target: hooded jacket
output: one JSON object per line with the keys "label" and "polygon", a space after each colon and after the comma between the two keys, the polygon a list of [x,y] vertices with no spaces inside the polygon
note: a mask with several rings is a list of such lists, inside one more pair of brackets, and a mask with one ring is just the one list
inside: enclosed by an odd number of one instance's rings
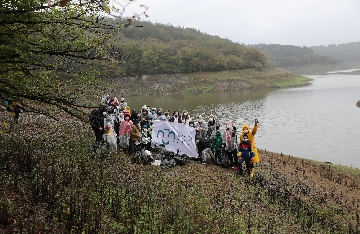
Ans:
{"label": "hooded jacket", "polygon": [[[231,127],[229,128],[227,128],[223,133],[223,138],[222,136],[223,143],[226,147],[226,150],[230,152],[236,149],[237,149],[237,144],[238,146],[236,131]],[[233,135],[234,132],[234,137]]]}
{"label": "hooded jacket", "polygon": [[[130,120],[125,120],[121,122],[119,131],[119,135],[127,135],[131,134],[133,126],[133,122],[129,119]],[[124,116],[124,118],[129,117],[130,119],[130,115],[126,113]]]}
{"label": "hooded jacket", "polygon": [[195,138],[198,139],[206,138],[207,129],[207,125],[202,122],[201,123],[197,122],[196,124],[195,122],[196,133]]}
{"label": "hooded jacket", "polygon": [[240,143],[238,147],[238,151],[241,153],[241,157],[242,157],[246,160],[250,160],[252,156],[252,146],[250,141],[244,142],[244,141]]}
{"label": "hooded jacket", "polygon": [[244,124],[242,128],[242,133],[240,137],[240,142],[244,141],[243,140],[244,132],[244,128],[247,128],[249,132],[247,134],[248,138],[251,143],[252,147],[252,150],[254,153],[255,154],[253,162],[256,163],[260,162],[260,161],[259,157],[258,152],[254,138],[255,133],[256,134],[258,127],[256,124],[253,128],[254,129],[250,129],[248,125],[249,124]]}
{"label": "hooded jacket", "polygon": [[120,102],[119,106],[119,110],[124,110],[125,108],[126,106],[127,108],[127,102],[124,100]]}
{"label": "hooded jacket", "polygon": [[150,114],[149,113],[147,109],[142,109],[140,116],[140,120],[142,120],[142,118],[148,118],[146,117]]}
{"label": "hooded jacket", "polygon": [[133,141],[140,141],[142,134],[141,135],[140,129],[138,125],[139,124],[134,124],[132,128],[131,137],[129,138]]}
{"label": "hooded jacket", "polygon": [[222,138],[221,133],[220,135],[216,135],[213,140],[213,147],[215,150],[216,151],[221,151],[222,149]]}
{"label": "hooded jacket", "polygon": [[90,114],[90,122],[93,129],[97,131],[100,128],[104,129],[104,115],[103,117],[104,108],[100,109],[93,110]]}

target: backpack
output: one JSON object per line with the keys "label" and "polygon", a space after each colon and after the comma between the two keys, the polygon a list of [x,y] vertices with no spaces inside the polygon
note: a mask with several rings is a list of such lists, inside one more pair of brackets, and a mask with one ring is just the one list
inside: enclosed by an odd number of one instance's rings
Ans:
{"label": "backpack", "polygon": [[184,154],[178,155],[178,154],[174,156],[174,160],[176,161],[177,165],[184,165],[188,163],[189,161],[189,159],[186,154]]}

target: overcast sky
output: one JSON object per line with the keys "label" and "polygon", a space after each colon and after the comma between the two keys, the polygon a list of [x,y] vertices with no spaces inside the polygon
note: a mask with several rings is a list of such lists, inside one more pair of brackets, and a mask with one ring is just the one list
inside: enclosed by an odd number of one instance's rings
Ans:
{"label": "overcast sky", "polygon": [[227,38],[235,42],[247,44],[260,44],[258,43],[304,46],[313,46],[335,44],[340,44],[360,41],[360,0],[221,0],[217,1],[213,0],[138,0],[127,9],[127,14],[144,11],[139,8],[140,3],[148,6],[148,13],[150,17],[145,19],[154,22],[198,29],[211,35],[217,35],[223,38]]}

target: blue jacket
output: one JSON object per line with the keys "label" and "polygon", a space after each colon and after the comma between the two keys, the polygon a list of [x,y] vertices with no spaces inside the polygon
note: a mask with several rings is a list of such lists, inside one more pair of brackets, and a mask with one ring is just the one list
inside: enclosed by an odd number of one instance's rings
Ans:
{"label": "blue jacket", "polygon": [[246,160],[252,159],[251,158],[255,155],[252,151],[251,143],[249,142],[241,142],[238,147],[238,151],[241,152],[241,157],[242,157]]}

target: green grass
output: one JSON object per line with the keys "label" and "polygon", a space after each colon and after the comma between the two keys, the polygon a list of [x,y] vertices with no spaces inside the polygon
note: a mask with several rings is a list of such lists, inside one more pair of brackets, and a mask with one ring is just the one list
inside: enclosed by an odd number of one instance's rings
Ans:
{"label": "green grass", "polygon": [[301,76],[295,76],[288,79],[283,79],[272,81],[271,83],[277,86],[281,87],[296,86],[303,85],[307,85],[309,82],[309,78]]}
{"label": "green grass", "polygon": [[[269,68],[261,70],[251,69],[237,70],[218,72],[201,72],[189,74],[185,74],[190,78],[188,85],[184,90],[189,92],[198,91],[207,92],[215,90],[220,91],[226,91],[224,90],[216,90],[220,88],[217,86],[218,82],[228,82],[229,84],[240,81],[244,83],[237,83],[237,86],[233,86],[231,85],[226,87],[233,89],[250,89],[267,88],[271,88],[278,87],[276,88],[289,87],[300,86],[309,84],[309,79],[305,77],[296,75],[289,73]],[[205,87],[204,84],[208,84]]]}

